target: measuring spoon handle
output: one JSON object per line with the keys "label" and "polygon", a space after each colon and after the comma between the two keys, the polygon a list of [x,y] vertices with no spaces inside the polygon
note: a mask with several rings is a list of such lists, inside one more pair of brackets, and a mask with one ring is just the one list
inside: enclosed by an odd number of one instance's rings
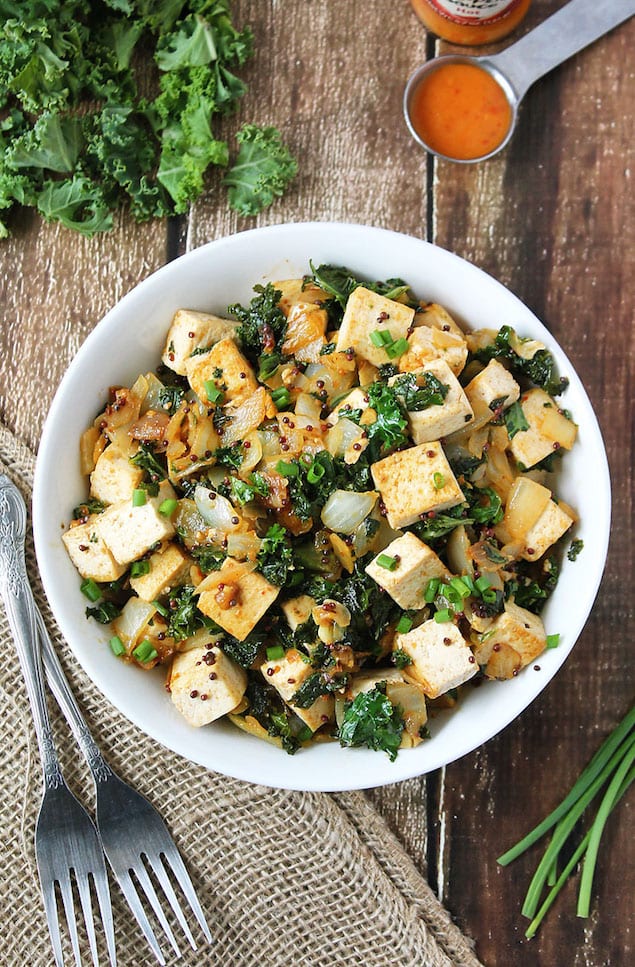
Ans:
{"label": "measuring spoon handle", "polygon": [[565,6],[519,40],[500,53],[486,59],[497,68],[510,80],[519,102],[533,82],[615,27],[635,14],[635,0],[571,0]]}

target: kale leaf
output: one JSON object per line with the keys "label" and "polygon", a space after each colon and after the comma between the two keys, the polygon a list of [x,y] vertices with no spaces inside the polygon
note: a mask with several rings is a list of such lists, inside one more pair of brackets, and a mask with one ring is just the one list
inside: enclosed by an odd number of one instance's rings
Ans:
{"label": "kale leaf", "polygon": [[273,524],[268,530],[262,541],[257,557],[257,565],[259,570],[270,583],[279,586],[283,586],[287,583],[290,571],[294,571],[296,567],[293,549],[289,540],[286,528],[279,524]]}
{"label": "kale leaf", "polygon": [[366,427],[369,443],[367,450],[367,458],[371,463],[382,458],[394,450],[410,442],[407,432],[408,422],[406,413],[394,388],[381,381],[377,381],[366,388],[370,406],[374,409],[377,415],[377,420]]}
{"label": "kale leaf", "polygon": [[228,311],[238,319],[240,323],[236,333],[244,352],[253,363],[258,364],[259,357],[271,355],[284,340],[287,324],[286,318],[279,306],[281,292],[275,289],[271,282],[265,286],[257,285],[253,288],[256,293],[247,308],[237,303],[229,306]]}
{"label": "kale leaf", "polygon": [[195,586],[185,585],[172,591],[169,598],[168,635],[176,640],[180,641],[192,636],[201,628],[208,627],[208,620],[198,609],[195,596]]}
{"label": "kale leaf", "polygon": [[337,691],[345,687],[349,677],[345,675],[336,675],[331,677],[322,672],[316,672],[305,680],[292,696],[291,700],[291,704],[300,708],[309,708],[320,696]]}
{"label": "kale leaf", "polygon": [[558,395],[564,391],[568,385],[568,380],[563,377],[557,378],[555,370],[555,361],[552,354],[546,349],[538,350],[530,359],[526,359],[517,354],[510,343],[516,336],[515,331],[510,326],[503,326],[497,334],[493,343],[478,350],[474,357],[485,364],[493,358],[503,358],[509,362],[512,373],[517,377],[523,377],[531,383],[543,389],[552,396]]}
{"label": "kale leaf", "polygon": [[433,373],[426,372],[418,377],[413,373],[405,373],[399,376],[392,385],[392,390],[408,412],[416,412],[424,410],[434,405],[442,406],[449,390],[449,386],[441,382]]}
{"label": "kale leaf", "polygon": [[290,181],[296,176],[298,168],[297,163],[283,143],[279,130],[270,126],[262,128],[253,125],[244,125],[237,135],[240,148],[235,162],[223,179],[223,183],[229,187],[229,206],[243,216],[254,216],[273,203],[274,198],[282,195]]}
{"label": "kale leaf", "polygon": [[400,708],[392,705],[379,686],[371,691],[358,694],[353,701],[345,706],[344,717],[338,732],[339,741],[342,746],[351,747],[365,746],[371,749],[385,751],[393,762],[396,758],[405,724]]}
{"label": "kale leaf", "polygon": [[139,468],[145,471],[148,479],[151,483],[156,483],[166,477],[166,471],[165,467],[157,458],[156,451],[151,443],[140,443],[138,451],[130,458],[130,462]]}

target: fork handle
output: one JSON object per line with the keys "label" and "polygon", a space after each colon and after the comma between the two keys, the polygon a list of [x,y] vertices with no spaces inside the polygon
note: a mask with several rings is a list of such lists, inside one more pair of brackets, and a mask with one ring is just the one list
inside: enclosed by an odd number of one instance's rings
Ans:
{"label": "fork handle", "polygon": [[38,610],[37,615],[38,631],[42,649],[42,656],[48,684],[59,706],[65,717],[90,769],[96,784],[107,781],[113,773],[94,740],[64,673],[42,617]]}
{"label": "fork handle", "polygon": [[24,550],[24,543],[26,531],[26,507],[19,491],[5,475],[0,477],[0,561],[4,566],[0,572],[0,595],[4,602],[31,708],[41,759],[45,789],[58,788],[64,783],[53,739],[45,696],[41,660],[38,644],[37,621],[37,609],[27,577]]}

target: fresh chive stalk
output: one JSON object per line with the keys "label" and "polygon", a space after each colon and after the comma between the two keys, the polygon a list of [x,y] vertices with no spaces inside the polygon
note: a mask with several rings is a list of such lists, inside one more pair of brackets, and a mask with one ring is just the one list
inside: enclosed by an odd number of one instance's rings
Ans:
{"label": "fresh chive stalk", "polygon": [[[580,860],[584,857],[578,897],[577,915],[584,918],[589,915],[593,879],[602,835],[610,814],[635,778],[635,707],[633,707],[600,746],[567,795],[558,806],[517,844],[497,859],[500,865],[506,865],[519,856],[551,829],[555,827],[549,844],[532,878],[522,909],[522,914],[531,920],[525,937],[532,938],[566,880]],[[558,876],[557,868],[560,852],[585,811],[608,782],[591,826]],[[545,885],[551,889],[540,902]]]}

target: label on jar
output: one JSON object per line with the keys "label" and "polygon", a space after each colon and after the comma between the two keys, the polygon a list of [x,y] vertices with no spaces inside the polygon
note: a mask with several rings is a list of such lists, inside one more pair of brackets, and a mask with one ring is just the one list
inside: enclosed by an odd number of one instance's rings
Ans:
{"label": "label on jar", "polygon": [[496,21],[509,14],[514,8],[518,6],[521,0],[427,0],[427,2],[438,14],[446,19],[458,24],[470,25],[475,24],[485,25]]}

